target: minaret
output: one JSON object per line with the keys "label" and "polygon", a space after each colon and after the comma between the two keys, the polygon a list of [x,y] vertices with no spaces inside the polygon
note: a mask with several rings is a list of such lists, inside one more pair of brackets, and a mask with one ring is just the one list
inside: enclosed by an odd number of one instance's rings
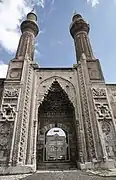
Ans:
{"label": "minaret", "polygon": [[81,106],[80,114],[82,114],[82,119],[80,123],[80,124],[83,123],[82,127],[83,131],[81,139],[81,141],[83,145],[80,155],[84,162],[91,162],[94,160],[98,161],[97,160],[102,156],[102,152],[100,144],[98,142],[100,141],[97,129],[97,124],[95,114],[93,113],[94,111],[93,99],[91,95],[92,93],[91,91],[92,81],[101,82],[103,83],[104,81],[99,61],[94,57],[91,45],[89,39],[88,35],[90,28],[89,26],[82,17],[82,16],[78,14],[74,14],[72,20],[72,22],[70,26],[70,32],[74,40],[75,44],[77,63],[78,61],[77,72],[77,80],[79,88],[79,91]]}
{"label": "minaret", "polygon": [[88,35],[90,29],[89,24],[87,24],[80,14],[77,14],[75,12],[72,18],[72,22],[70,26],[70,32],[72,36],[74,39],[76,51],[77,60],[80,60],[81,55],[84,53],[88,60],[90,60],[94,59],[94,57],[91,45],[89,40]]}
{"label": "minaret", "polygon": [[33,60],[34,52],[34,44],[35,38],[37,35],[39,31],[39,29],[37,23],[37,17],[36,15],[33,11],[27,14],[27,19],[24,21],[22,23],[20,27],[21,29],[22,35],[21,35],[19,43],[16,54],[16,58],[21,57],[26,57],[26,56],[31,60]]}

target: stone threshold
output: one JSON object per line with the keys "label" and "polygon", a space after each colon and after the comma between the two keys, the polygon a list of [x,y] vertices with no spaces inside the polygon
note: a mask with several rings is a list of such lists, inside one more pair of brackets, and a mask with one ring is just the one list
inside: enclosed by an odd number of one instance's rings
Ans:
{"label": "stone threshold", "polygon": [[78,170],[37,170],[36,173],[48,173],[51,172],[49,173],[60,172],[78,172]]}

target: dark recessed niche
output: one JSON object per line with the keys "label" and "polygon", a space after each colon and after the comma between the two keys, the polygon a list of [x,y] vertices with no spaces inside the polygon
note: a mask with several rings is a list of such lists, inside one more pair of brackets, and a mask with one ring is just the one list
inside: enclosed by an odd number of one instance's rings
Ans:
{"label": "dark recessed niche", "polygon": [[67,86],[66,84],[66,88],[69,88],[68,84]]}
{"label": "dark recessed niche", "polygon": [[39,79],[42,79],[42,77],[39,77]]}
{"label": "dark recessed niche", "polygon": [[72,79],[72,77],[69,78]]}
{"label": "dark recessed niche", "polygon": [[46,86],[43,86],[43,88],[46,88]]}
{"label": "dark recessed niche", "polygon": [[11,113],[11,109],[6,109],[6,115],[10,115]]}

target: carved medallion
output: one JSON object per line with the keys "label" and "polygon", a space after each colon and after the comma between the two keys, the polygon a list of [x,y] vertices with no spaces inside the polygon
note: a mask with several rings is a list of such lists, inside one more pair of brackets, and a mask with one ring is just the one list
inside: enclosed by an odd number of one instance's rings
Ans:
{"label": "carved medallion", "polygon": [[12,78],[17,78],[19,76],[19,72],[17,71],[11,71],[10,76]]}

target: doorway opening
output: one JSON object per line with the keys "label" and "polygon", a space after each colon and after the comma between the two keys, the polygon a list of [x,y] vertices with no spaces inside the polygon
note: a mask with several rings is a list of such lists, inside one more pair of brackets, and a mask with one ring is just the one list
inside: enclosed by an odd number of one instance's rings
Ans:
{"label": "doorway opening", "polygon": [[56,127],[51,129],[46,133],[45,142],[45,161],[65,161],[69,160],[69,150],[68,139],[67,134],[60,128]]}

